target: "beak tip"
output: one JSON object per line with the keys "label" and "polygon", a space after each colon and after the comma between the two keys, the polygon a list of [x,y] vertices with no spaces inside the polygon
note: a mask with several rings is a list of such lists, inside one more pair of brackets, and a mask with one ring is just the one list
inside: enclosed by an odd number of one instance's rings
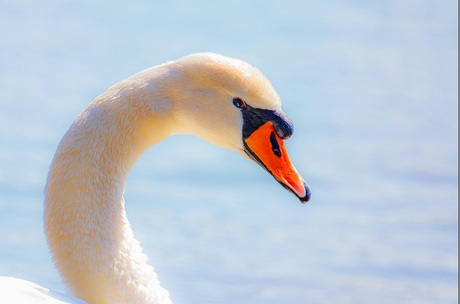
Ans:
{"label": "beak tip", "polygon": [[303,197],[299,197],[300,200],[302,204],[305,204],[310,200],[311,196],[311,190],[309,186],[306,182],[303,182],[304,187],[305,191],[305,195]]}

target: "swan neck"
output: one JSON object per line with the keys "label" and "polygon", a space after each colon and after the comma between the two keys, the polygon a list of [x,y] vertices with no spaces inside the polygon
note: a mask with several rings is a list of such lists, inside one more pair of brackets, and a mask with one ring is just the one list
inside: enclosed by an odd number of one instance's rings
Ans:
{"label": "swan neck", "polygon": [[79,115],[61,141],[59,145],[51,166],[45,191],[45,230],[49,246],[58,269],[72,294],[90,303],[170,303],[168,292],[162,288],[152,267],[147,264],[147,258],[134,236],[126,214],[123,194],[126,177],[138,157],[148,148],[173,133],[168,115],[152,116],[151,103],[142,102],[146,90],[134,79],[110,89],[91,103],[89,107]]}

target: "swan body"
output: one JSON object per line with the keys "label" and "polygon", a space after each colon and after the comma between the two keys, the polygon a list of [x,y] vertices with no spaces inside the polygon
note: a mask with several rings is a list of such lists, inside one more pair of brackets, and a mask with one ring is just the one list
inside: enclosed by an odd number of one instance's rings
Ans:
{"label": "swan body", "polygon": [[25,280],[11,277],[0,277],[0,297],[1,303],[16,304],[35,304],[39,303],[48,304],[61,304],[65,303],[72,304],[84,304],[85,302],[75,297],[50,290],[39,285]]}
{"label": "swan body", "polygon": [[172,303],[168,292],[161,285],[134,235],[126,215],[123,195],[125,180],[132,166],[144,151],[158,142],[174,134],[193,134],[214,144],[237,152],[255,161],[267,170],[281,184],[296,195],[303,202],[309,201],[310,193],[309,187],[296,171],[289,159],[283,142],[293,133],[292,124],[282,111],[280,98],[268,80],[259,70],[240,60],[210,53],[195,54],[142,71],[116,84],[95,99],[75,120],[60,142],[51,165],[45,191],[44,216],[46,237],[56,265],[71,294],[89,303],[144,303],[167,304]]}

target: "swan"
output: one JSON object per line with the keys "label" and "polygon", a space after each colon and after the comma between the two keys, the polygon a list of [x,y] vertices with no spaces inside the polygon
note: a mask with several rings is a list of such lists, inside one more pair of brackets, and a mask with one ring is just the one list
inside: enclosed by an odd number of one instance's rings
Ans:
{"label": "swan", "polygon": [[78,299],[90,303],[142,303],[171,304],[170,294],[161,285],[153,268],[147,262],[147,258],[134,235],[126,215],[123,194],[126,177],[135,162],[147,149],[173,134],[192,134],[219,146],[232,150],[254,161],[265,169],[283,186],[305,203],[310,199],[311,193],[309,187],[290,161],[284,142],[293,132],[293,125],[282,111],[280,98],[269,81],[258,69],[243,61],[212,53],[196,53],[142,71],[114,85],[90,103],[88,107],[76,118],[60,142],[51,164],[45,189],[44,212],[44,227],[48,245],[57,268],[72,297],[66,297],[30,282],[14,279],[3,278],[2,285],[21,285],[20,294],[25,297],[49,299],[49,303],[83,303]]}

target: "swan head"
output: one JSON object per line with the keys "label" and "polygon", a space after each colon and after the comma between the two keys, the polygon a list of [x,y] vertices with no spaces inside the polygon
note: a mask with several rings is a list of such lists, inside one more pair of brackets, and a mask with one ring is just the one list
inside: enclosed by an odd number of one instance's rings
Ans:
{"label": "swan head", "polygon": [[256,68],[243,61],[211,53],[200,53],[190,55],[171,63],[173,72],[167,78],[174,78],[174,84],[165,95],[178,102],[171,104],[175,119],[176,133],[184,133],[196,135],[214,144],[240,153],[256,162],[270,173],[279,183],[298,197],[303,204],[310,199],[311,193],[308,185],[296,170],[290,160],[284,143],[293,133],[293,124],[282,111],[280,98],[268,79]]}

